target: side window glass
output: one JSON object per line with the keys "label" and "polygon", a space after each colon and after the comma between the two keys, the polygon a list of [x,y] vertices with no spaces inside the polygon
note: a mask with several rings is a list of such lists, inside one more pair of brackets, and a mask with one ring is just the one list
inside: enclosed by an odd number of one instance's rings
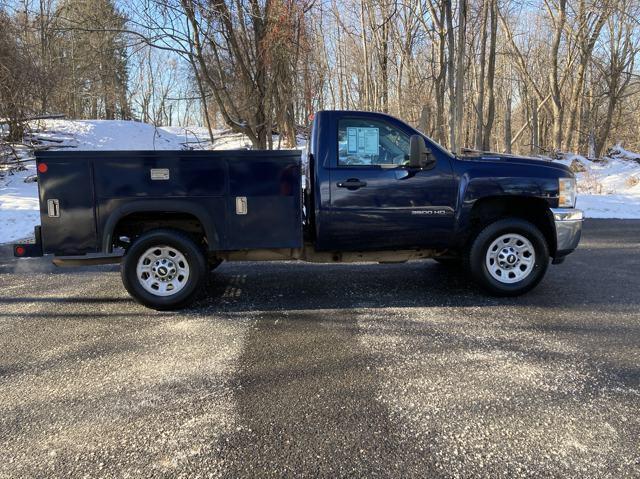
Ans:
{"label": "side window glass", "polygon": [[408,164],[410,149],[410,141],[407,134],[383,121],[360,119],[344,119],[339,121],[338,130],[338,166],[385,166],[390,167]]}

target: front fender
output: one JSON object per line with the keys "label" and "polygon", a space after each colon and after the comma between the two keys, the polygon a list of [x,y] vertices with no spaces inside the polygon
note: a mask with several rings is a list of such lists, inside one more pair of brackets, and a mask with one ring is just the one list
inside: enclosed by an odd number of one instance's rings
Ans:
{"label": "front fender", "polygon": [[551,171],[544,175],[536,176],[526,175],[518,169],[501,164],[501,168],[483,168],[482,174],[472,171],[466,172],[460,176],[458,196],[458,203],[459,207],[456,212],[456,237],[465,241],[472,231],[473,226],[472,222],[474,208],[479,201],[491,200],[495,204],[499,204],[504,211],[519,207],[520,211],[528,205],[547,215],[550,208],[557,207],[558,199],[558,183],[557,176]]}

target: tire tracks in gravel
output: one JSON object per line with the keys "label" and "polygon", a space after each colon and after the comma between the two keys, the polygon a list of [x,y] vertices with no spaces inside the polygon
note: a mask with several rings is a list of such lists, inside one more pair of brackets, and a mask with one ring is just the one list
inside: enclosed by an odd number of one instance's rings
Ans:
{"label": "tire tracks in gravel", "polygon": [[225,464],[224,476],[231,477],[433,477],[430,459],[390,418],[389,410],[377,399],[381,385],[375,369],[375,358],[359,342],[357,321],[361,311],[357,309],[309,310],[257,312],[257,323],[250,329],[241,359],[235,390],[239,429],[225,440],[221,453]]}

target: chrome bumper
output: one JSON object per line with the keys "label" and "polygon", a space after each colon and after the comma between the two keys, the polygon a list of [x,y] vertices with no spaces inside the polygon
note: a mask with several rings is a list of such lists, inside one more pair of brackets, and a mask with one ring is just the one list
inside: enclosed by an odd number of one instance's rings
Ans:
{"label": "chrome bumper", "polygon": [[556,245],[557,245],[555,257],[558,258],[566,255],[572,252],[578,245],[581,236],[582,224],[584,218],[583,211],[571,208],[552,208],[551,211],[554,218],[556,234]]}

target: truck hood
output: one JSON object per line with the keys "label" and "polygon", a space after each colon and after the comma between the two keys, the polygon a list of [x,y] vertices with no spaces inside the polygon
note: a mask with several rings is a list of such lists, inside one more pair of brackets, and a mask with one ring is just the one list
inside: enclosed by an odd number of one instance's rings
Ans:
{"label": "truck hood", "polygon": [[485,152],[480,153],[475,153],[460,155],[457,157],[461,160],[466,161],[482,162],[497,163],[501,163],[505,162],[513,164],[519,164],[535,166],[548,167],[571,173],[570,168],[561,163],[545,159],[514,155],[501,153]]}

